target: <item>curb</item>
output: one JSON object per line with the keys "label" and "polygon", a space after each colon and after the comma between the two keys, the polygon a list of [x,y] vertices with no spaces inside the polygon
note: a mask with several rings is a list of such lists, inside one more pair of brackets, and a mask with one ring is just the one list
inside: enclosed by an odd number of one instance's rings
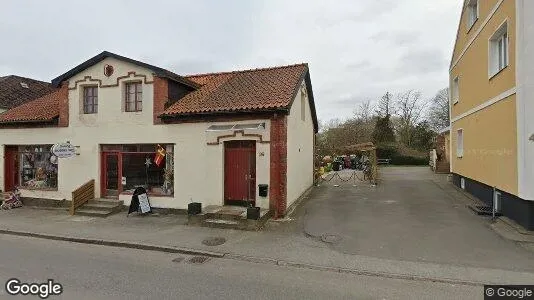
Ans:
{"label": "curb", "polygon": [[155,251],[169,253],[176,253],[190,255],[200,255],[215,258],[222,258],[261,264],[266,264],[304,269],[353,274],[355,275],[396,279],[454,284],[473,286],[482,286],[488,283],[449,278],[442,278],[426,276],[420,276],[411,274],[393,273],[360,269],[351,269],[338,267],[317,265],[301,263],[262,257],[247,256],[237,254],[208,251],[177,247],[169,247],[146,244],[116,241],[69,237],[18,231],[0,229],[0,234],[29,237],[86,244],[98,245],[133,249]]}
{"label": "curb", "polygon": [[80,238],[69,237],[35,233],[0,229],[0,234],[19,236],[32,237],[36,238],[70,242],[116,247],[155,251],[171,253],[177,253],[191,255],[200,255],[217,258],[221,258],[225,256],[225,253],[214,252],[208,251],[184,248],[176,247],[168,247],[155,245],[116,241],[104,240]]}
{"label": "curb", "polygon": [[256,257],[233,254],[226,254],[223,258],[245,261],[255,263],[268,264],[289,267],[314,270],[342,273],[347,273],[362,276],[409,280],[416,281],[433,282],[451,284],[455,284],[473,286],[483,286],[488,283],[449,278],[428,277],[408,274],[392,273],[359,269],[352,269],[337,267],[325,266],[292,262],[268,258]]}

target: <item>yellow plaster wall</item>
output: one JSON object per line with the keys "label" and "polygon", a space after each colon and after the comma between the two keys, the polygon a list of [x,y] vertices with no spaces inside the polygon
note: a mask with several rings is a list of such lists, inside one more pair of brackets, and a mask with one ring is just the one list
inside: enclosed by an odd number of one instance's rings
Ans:
{"label": "yellow plaster wall", "polygon": [[[490,20],[464,55],[450,73],[451,82],[457,75],[459,78],[459,102],[452,105],[451,114],[453,118],[487,101],[512,88],[515,87],[515,59],[516,53],[515,49],[516,45],[515,39],[516,35],[515,24],[515,1],[509,0],[505,0]],[[490,79],[488,74],[489,56],[489,40],[494,33],[507,19],[508,24],[509,46],[509,65],[499,73]],[[480,1],[480,3],[485,3],[485,1]]]}
{"label": "yellow plaster wall", "polygon": [[[516,96],[513,95],[476,113],[463,118],[452,124],[451,133],[452,150],[451,157],[451,167],[453,172],[497,188],[517,196],[518,188],[517,150]],[[459,128],[463,128],[464,149],[462,158],[457,158],[457,132]]]}
{"label": "yellow plaster wall", "polygon": [[[457,34],[457,38],[454,50],[453,57],[453,61],[455,61],[463,50],[469,41],[473,37],[484,21],[488,16],[499,0],[479,0],[479,15],[478,19],[473,26],[469,30],[467,27],[467,21],[468,13],[467,8],[463,10]],[[515,0],[504,0],[506,1],[515,2]],[[464,8],[465,6],[465,0],[464,2]]]}

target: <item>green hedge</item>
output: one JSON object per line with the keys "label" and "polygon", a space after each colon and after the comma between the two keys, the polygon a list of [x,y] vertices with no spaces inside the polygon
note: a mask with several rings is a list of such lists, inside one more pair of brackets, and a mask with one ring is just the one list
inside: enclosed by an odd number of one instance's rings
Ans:
{"label": "green hedge", "polygon": [[397,155],[392,157],[391,158],[390,164],[395,165],[428,165],[429,162],[429,158],[423,158],[408,156]]}

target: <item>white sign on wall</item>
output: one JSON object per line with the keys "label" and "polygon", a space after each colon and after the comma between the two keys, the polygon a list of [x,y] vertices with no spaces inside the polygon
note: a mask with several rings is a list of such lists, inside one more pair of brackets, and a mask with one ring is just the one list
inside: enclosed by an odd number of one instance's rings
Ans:
{"label": "white sign on wall", "polygon": [[67,158],[72,157],[76,155],[76,149],[72,144],[68,143],[59,143],[52,146],[51,151],[53,154],[59,158]]}

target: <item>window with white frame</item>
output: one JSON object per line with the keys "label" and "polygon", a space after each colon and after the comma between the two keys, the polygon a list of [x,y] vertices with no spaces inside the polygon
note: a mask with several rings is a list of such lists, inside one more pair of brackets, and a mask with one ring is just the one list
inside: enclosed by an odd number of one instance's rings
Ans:
{"label": "window with white frame", "polygon": [[453,79],[451,87],[451,99],[453,104],[455,104],[459,102],[459,78],[458,76]]}
{"label": "window with white frame", "polygon": [[478,0],[470,0],[467,5],[467,29],[469,30],[475,23],[478,19],[479,13],[479,9]]}
{"label": "window with white frame", "polygon": [[509,49],[508,42],[507,23],[504,23],[492,36],[489,41],[489,76],[491,77],[495,75],[505,68],[508,64]]}
{"label": "window with white frame", "polygon": [[463,129],[458,129],[457,132],[457,150],[456,148],[457,156],[459,158],[463,157],[464,144]]}

